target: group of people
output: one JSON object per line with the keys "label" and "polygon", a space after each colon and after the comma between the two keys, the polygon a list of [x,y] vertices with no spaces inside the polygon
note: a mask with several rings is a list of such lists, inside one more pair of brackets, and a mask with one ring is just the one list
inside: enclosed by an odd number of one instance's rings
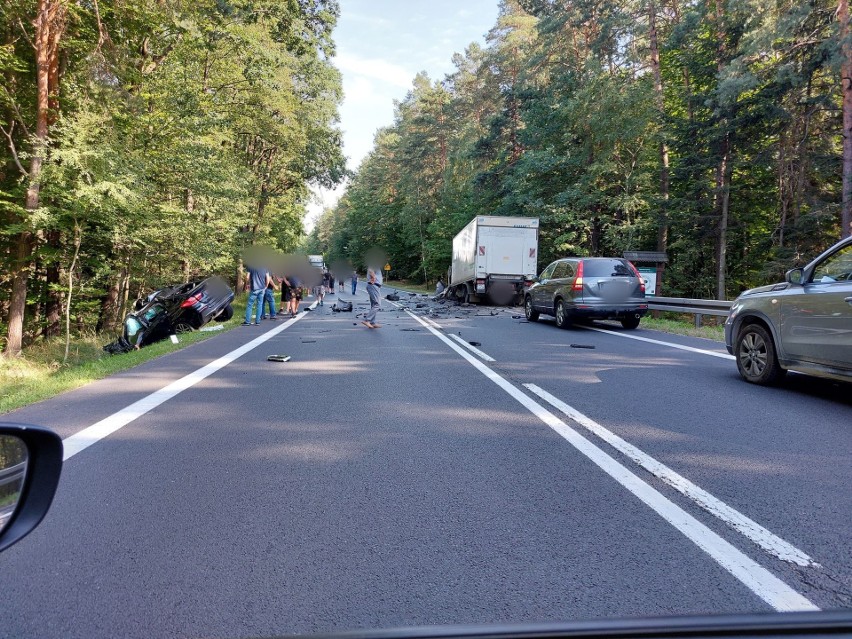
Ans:
{"label": "group of people", "polygon": [[[249,296],[247,301],[244,326],[258,325],[262,319],[276,320],[278,314],[295,316],[298,312],[298,308],[303,296],[303,285],[297,276],[273,276],[268,269],[256,267],[249,267],[246,277],[246,285],[249,290]],[[281,309],[276,312],[274,291],[281,289]]]}
{"label": "group of people", "polygon": [[[262,319],[276,320],[278,314],[296,316],[305,292],[304,283],[296,276],[275,276],[267,269],[259,267],[249,267],[246,277],[246,286],[249,292],[243,326],[259,325]],[[338,286],[338,292],[344,292],[344,278],[337,278],[327,269],[323,271],[322,282],[313,289],[320,305],[324,305],[324,296],[335,291],[335,282]],[[350,278],[352,296],[357,292],[358,273],[354,270]],[[281,309],[276,313],[274,291],[281,289]]]}
{"label": "group of people", "polygon": [[[318,300],[320,305],[324,305],[324,295],[335,292],[335,282],[337,285],[337,292],[341,293],[344,292],[344,278],[340,277],[336,278],[334,274],[326,268],[323,272],[321,283],[314,287],[314,293]],[[357,272],[354,270],[350,278],[352,296],[356,293],[358,278]]]}

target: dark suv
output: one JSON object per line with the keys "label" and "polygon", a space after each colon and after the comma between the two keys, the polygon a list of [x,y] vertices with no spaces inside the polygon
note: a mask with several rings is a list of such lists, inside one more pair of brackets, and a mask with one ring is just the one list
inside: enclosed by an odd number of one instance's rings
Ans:
{"label": "dark suv", "polygon": [[784,282],[744,291],[734,302],[725,325],[725,339],[728,352],[734,355],[740,375],[748,382],[767,385],[779,382],[788,369],[833,379],[852,380],[852,238],[848,238],[830,248],[805,267],[788,271]]}
{"label": "dark suv", "polygon": [[624,328],[631,329],[638,327],[641,317],[647,313],[648,308],[645,296],[645,283],[637,270],[628,260],[620,258],[572,258],[559,259],[549,265],[526,292],[524,301],[526,318],[530,321],[537,321],[541,313],[553,315],[559,328],[568,328],[575,319],[618,319]]}

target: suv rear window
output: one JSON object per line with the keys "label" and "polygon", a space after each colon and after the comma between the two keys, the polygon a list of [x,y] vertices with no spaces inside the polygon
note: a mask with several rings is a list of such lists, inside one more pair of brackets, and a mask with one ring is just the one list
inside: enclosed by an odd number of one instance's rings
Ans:
{"label": "suv rear window", "polygon": [[583,269],[583,275],[587,277],[635,277],[635,275],[627,263],[616,259],[597,259],[595,260],[584,260]]}

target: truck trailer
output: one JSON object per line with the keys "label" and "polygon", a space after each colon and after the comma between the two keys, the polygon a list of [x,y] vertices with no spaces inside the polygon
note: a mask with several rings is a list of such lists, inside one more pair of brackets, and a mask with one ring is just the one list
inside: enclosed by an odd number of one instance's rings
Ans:
{"label": "truck trailer", "polygon": [[536,276],[539,222],[538,218],[498,216],[477,216],[454,237],[452,248],[452,261],[449,276],[448,296],[461,302],[480,302],[488,298],[492,303],[500,305],[519,303],[523,298],[524,288]]}

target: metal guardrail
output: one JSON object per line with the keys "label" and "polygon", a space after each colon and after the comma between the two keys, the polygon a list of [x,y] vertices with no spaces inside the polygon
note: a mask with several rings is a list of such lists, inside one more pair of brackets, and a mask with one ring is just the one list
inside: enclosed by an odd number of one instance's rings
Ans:
{"label": "metal guardrail", "polygon": [[22,462],[13,466],[0,470],[0,487],[16,482],[20,482],[24,477],[26,469],[26,462]]}
{"label": "metal guardrail", "polygon": [[690,313],[695,315],[695,327],[701,327],[701,318],[703,315],[724,316],[725,318],[729,314],[732,302],[725,300],[713,300],[682,298],[656,297],[648,297],[648,308],[651,310],[686,313]]}

